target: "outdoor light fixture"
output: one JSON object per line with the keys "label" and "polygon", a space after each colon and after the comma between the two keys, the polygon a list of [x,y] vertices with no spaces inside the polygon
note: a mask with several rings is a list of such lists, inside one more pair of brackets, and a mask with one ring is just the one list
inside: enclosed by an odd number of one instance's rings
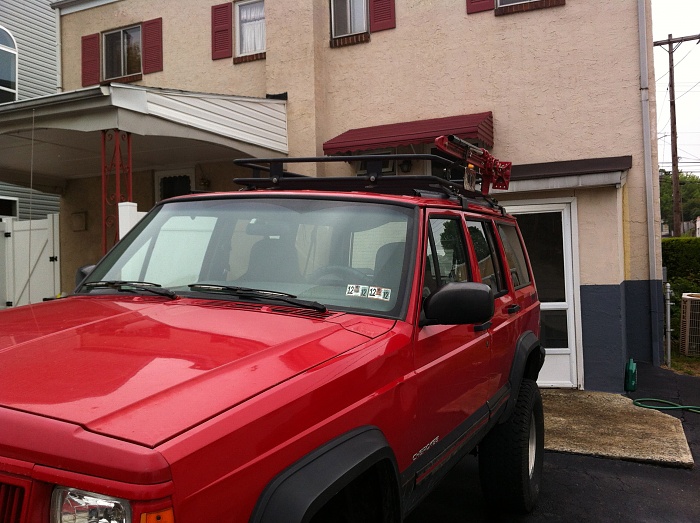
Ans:
{"label": "outdoor light fixture", "polygon": [[406,173],[410,172],[412,167],[412,163],[410,159],[406,159],[399,163],[399,169],[400,169],[402,173]]}

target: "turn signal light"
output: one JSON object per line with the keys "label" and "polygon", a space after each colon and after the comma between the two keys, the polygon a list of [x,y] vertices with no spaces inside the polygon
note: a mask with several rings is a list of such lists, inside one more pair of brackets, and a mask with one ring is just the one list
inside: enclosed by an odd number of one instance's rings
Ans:
{"label": "turn signal light", "polygon": [[140,523],[174,523],[174,517],[172,507],[164,510],[142,514],[140,519]]}

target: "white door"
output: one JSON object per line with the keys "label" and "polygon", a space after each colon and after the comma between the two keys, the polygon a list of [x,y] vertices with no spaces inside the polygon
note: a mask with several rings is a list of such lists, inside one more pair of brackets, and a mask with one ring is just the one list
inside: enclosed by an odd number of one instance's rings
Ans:
{"label": "white door", "polygon": [[20,221],[12,219],[3,222],[2,240],[3,244],[0,254],[4,254],[4,274],[0,274],[0,278],[4,278],[4,287],[0,285],[0,291],[4,291],[0,308],[11,307],[40,302],[44,299],[54,297],[60,292],[59,242],[58,215],[54,214],[42,220]]}
{"label": "white door", "polygon": [[575,229],[572,218],[572,202],[568,202],[507,206],[508,212],[516,215],[526,244],[533,269],[541,305],[541,340],[546,352],[545,362],[539,376],[538,384],[543,387],[582,388],[583,382],[580,351],[579,304],[577,280],[577,256],[573,239]]}

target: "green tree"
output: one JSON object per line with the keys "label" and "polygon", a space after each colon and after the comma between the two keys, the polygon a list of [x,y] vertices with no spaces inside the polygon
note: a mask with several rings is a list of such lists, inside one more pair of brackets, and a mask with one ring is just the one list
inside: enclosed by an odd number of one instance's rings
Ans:
{"label": "green tree", "polygon": [[[682,215],[682,221],[689,221],[693,220],[700,215],[700,177],[693,174],[680,172],[679,175]],[[662,169],[660,172],[660,193],[661,219],[671,226],[673,223],[673,190],[672,177],[670,172]]]}

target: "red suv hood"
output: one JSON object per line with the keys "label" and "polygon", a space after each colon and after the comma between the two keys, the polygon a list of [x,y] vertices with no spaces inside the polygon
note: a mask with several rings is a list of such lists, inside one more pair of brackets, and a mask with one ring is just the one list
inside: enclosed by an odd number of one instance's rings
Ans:
{"label": "red suv hood", "polygon": [[76,297],[0,312],[0,367],[5,378],[0,381],[0,405],[78,424],[91,431],[146,445],[153,446],[287,379],[388,330],[394,322],[369,318],[366,322],[352,316],[257,304],[185,299],[166,301],[160,298],[125,298],[104,297]]}

